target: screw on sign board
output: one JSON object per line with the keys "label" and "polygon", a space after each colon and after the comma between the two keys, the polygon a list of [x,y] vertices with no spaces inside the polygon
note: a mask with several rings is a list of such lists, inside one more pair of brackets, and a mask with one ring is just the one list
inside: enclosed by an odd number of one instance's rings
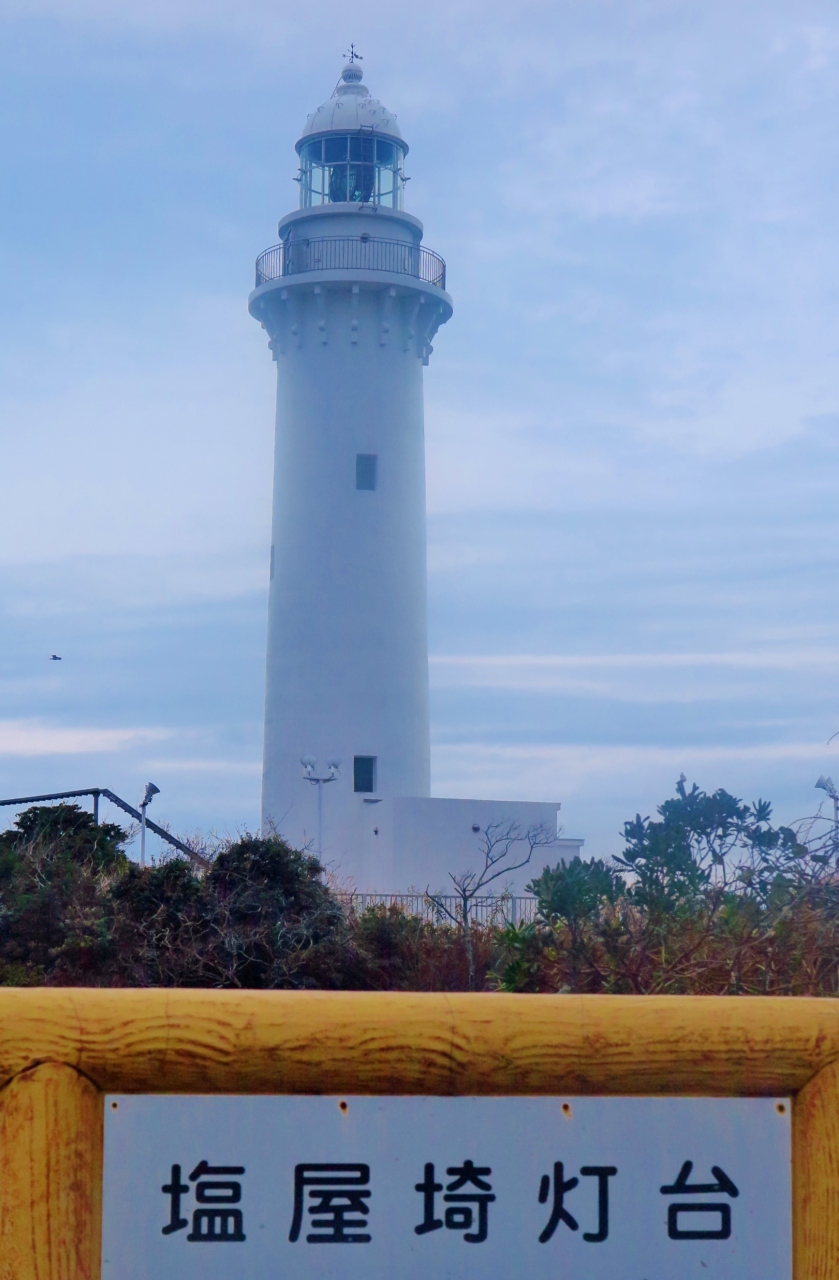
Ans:
{"label": "screw on sign board", "polygon": [[546,1280],[610,1280],[620,1275],[646,1280],[789,1280],[791,1268],[790,1106],[788,1099],[682,1098],[199,1097],[121,1096],[106,1099],[102,1275],[107,1280],[225,1280],[236,1272],[251,1280],[392,1277],[421,1280],[430,1275],[506,1280],[519,1272]]}
{"label": "screw on sign board", "polygon": [[773,1280],[790,1273],[790,1216],[792,1224],[792,1280],[839,1280],[839,1000],[806,998],[573,996],[1,988],[0,998],[0,1280],[156,1280],[225,1277],[347,1276],[488,1277],[532,1272],[556,1280],[709,1280],[712,1274]]}

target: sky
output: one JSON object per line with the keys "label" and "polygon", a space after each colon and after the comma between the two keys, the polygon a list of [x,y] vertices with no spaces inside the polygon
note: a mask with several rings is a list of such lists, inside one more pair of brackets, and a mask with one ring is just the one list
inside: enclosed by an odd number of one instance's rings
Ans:
{"label": "sky", "polygon": [[137,804],[150,778],[162,789],[149,814],[179,834],[223,837],[258,828],[275,378],[264,335],[245,310],[256,254],[276,240],[276,220],[297,205],[295,144],[308,114],[330,95],[351,39],[362,52],[366,84],[397,116],[410,147],[406,207],[424,221],[426,243],[445,257],[455,316],[438,335],[426,379],[433,794],[561,801],[563,830],[599,857],[621,852],[624,820],[653,813],[679,778],[771,802],[783,822],[815,811],[817,776],[839,769],[839,599],[836,590],[839,459],[839,149],[839,10],[827,2],[538,0],[431,0],[423,6],[238,0],[0,0],[0,585],[0,798],[101,785]]}

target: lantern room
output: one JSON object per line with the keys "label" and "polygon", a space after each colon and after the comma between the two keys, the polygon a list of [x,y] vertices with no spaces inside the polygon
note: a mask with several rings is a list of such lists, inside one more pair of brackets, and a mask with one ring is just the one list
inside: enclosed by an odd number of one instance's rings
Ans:
{"label": "lantern room", "polygon": [[403,208],[404,158],[408,148],[402,137],[394,115],[370,95],[362,80],[361,68],[355,60],[347,63],[332,97],[311,116],[296,147],[300,160],[300,208],[328,204],[370,204],[395,209]]}

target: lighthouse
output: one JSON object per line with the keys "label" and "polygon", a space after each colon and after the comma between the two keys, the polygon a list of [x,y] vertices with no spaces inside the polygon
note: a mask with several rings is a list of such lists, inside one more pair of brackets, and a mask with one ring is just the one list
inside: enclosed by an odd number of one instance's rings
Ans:
{"label": "lighthouse", "polygon": [[[377,796],[429,795],[430,771],[426,605],[426,554],[423,377],[434,333],[452,314],[443,259],[422,244],[423,224],[404,209],[406,145],[395,117],[367,90],[355,58],[346,64],[331,99],[310,116],[297,146],[300,207],[280,220],[280,244],[260,255],[250,311],[266,328],[278,367],[278,378],[263,778],[263,819],[297,845],[319,843],[335,857],[351,852],[360,804]],[[323,818],[318,831],[318,797]]]}
{"label": "lighthouse", "polygon": [[[423,244],[423,223],[404,208],[408,145],[393,114],[370,94],[353,53],[330,99],[310,115],[297,143],[299,207],[279,221],[280,243],[260,254],[248,310],[264,327],[278,369],[262,795],[263,829],[279,831],[293,847],[313,849],[340,879],[356,888],[398,892],[424,879],[432,846],[442,851],[482,830],[475,805],[498,803],[431,800],[426,593],[426,539],[423,381],[435,333],[453,315],[443,258]],[[556,804],[540,807],[540,816],[556,823]]]}

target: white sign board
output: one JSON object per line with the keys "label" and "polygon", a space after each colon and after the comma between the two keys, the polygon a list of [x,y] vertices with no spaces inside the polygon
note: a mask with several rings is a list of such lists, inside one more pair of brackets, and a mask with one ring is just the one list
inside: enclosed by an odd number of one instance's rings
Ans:
{"label": "white sign board", "polygon": [[787,1099],[641,1098],[168,1096],[108,1096],[105,1129],[103,1280],[379,1280],[515,1280],[733,1280],[791,1280],[790,1104]]}

